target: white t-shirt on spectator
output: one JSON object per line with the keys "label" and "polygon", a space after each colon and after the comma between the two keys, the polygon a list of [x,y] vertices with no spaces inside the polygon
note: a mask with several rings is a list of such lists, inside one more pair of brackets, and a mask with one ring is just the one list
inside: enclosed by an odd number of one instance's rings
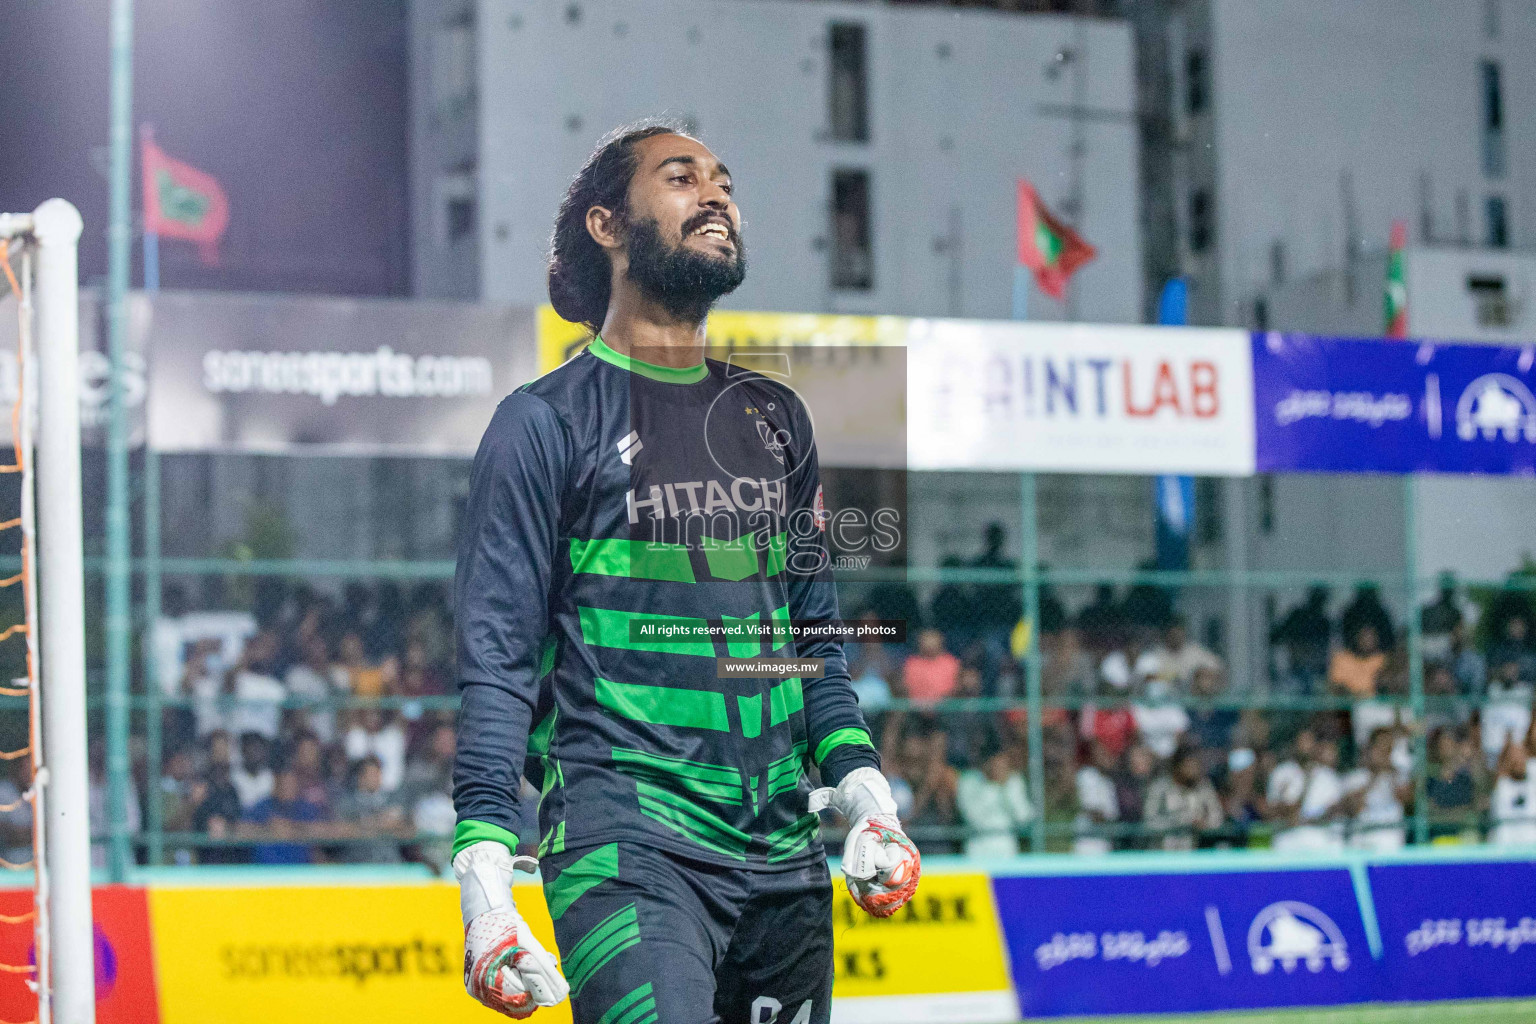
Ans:
{"label": "white t-shirt on spectator", "polygon": [[1496,780],[1491,797],[1490,812],[1494,826],[1489,835],[1489,843],[1497,845],[1519,845],[1536,844],[1536,758],[1527,761],[1526,779],[1518,780],[1502,775]]}
{"label": "white t-shirt on spectator", "polygon": [[376,732],[370,732],[359,726],[352,727],[346,734],[344,744],[348,758],[355,761],[371,754],[379,759],[381,766],[381,791],[388,793],[396,790],[403,780],[405,767],[406,741],[405,731],[397,724],[388,724]]}
{"label": "white t-shirt on spectator", "polygon": [[237,767],[231,771],[231,781],[242,808],[247,809],[271,795],[274,787],[274,774],[270,768],[263,768],[253,774],[241,768]]}
{"label": "white t-shirt on spectator", "polygon": [[[326,700],[336,695],[346,695],[348,691],[348,680],[345,670],[338,666],[328,669],[324,674],[303,663],[291,667],[285,678],[287,689],[293,697],[317,702]],[[335,712],[329,709],[323,710],[317,709],[309,712],[309,723],[323,744],[330,742],[334,736]]]}
{"label": "white t-shirt on spectator", "polygon": [[1223,670],[1223,663],[1213,652],[1192,641],[1187,641],[1182,647],[1176,650],[1160,645],[1142,654],[1136,661],[1135,674],[1146,679],[1158,679],[1177,686],[1188,688],[1197,671],[1204,669],[1219,673]]}
{"label": "white t-shirt on spectator", "polygon": [[185,655],[190,644],[202,639],[217,639],[220,643],[219,650],[209,660],[209,668],[218,675],[238,661],[246,640],[257,632],[257,624],[251,613],[239,611],[204,611],[188,613],[179,617],[161,617],[150,630],[150,640],[156,661],[155,672],[165,696],[176,696],[185,663]]}
{"label": "white t-shirt on spectator", "polygon": [[1190,719],[1184,708],[1176,704],[1146,705],[1132,704],[1131,711],[1140,737],[1159,758],[1168,759],[1175,752],[1180,737],[1189,729]]}
{"label": "white t-shirt on spectator", "polygon": [[1343,824],[1336,823],[1329,825],[1315,824],[1333,808],[1345,793],[1337,771],[1322,765],[1315,765],[1307,770],[1294,761],[1287,761],[1276,768],[1269,778],[1267,797],[1272,803],[1299,804],[1298,826],[1276,833],[1273,842],[1274,849],[1282,851],[1336,849],[1342,846]]}
{"label": "white t-shirt on spectator", "polygon": [[1516,744],[1523,742],[1531,724],[1532,689],[1524,685],[1506,686],[1490,683],[1487,700],[1481,708],[1482,734],[1482,747],[1490,765],[1496,762],[1511,735]]}
{"label": "white t-shirt on spectator", "polygon": [[1017,830],[1032,820],[1033,812],[1022,773],[1014,772],[1001,783],[994,782],[981,771],[972,769],[961,773],[957,787],[957,806],[961,818],[975,833],[965,841],[966,856],[981,858],[1012,857],[1019,852]]}
{"label": "white t-shirt on spectator", "polygon": [[251,671],[242,671],[237,674],[233,694],[239,702],[232,707],[228,715],[232,735],[237,738],[247,732],[257,732],[272,741],[279,736],[281,722],[282,702],[287,696],[287,689],[274,677]]}
{"label": "white t-shirt on spectator", "polygon": [[1082,854],[1108,853],[1112,844],[1106,837],[1091,834],[1097,823],[1089,816],[1089,812],[1097,813],[1104,822],[1114,822],[1119,820],[1119,805],[1114,782],[1092,764],[1079,769],[1076,776],[1076,793],[1079,812],[1075,821],[1075,828],[1080,833],[1074,841],[1074,852]]}
{"label": "white t-shirt on spectator", "polygon": [[222,690],[220,676],[213,674],[205,674],[189,682],[189,694],[193,699],[192,709],[196,734],[201,738],[217,730],[229,728],[228,710],[220,705]]}
{"label": "white t-shirt on spectator", "polygon": [[1345,777],[1343,786],[1346,793],[1353,794],[1363,790],[1365,795],[1361,810],[1353,817],[1353,831],[1349,841],[1352,847],[1381,851],[1401,848],[1406,843],[1406,833],[1403,824],[1405,813],[1403,806],[1397,795],[1397,787],[1403,783],[1403,778],[1393,773],[1376,774],[1365,768],[1358,768]]}

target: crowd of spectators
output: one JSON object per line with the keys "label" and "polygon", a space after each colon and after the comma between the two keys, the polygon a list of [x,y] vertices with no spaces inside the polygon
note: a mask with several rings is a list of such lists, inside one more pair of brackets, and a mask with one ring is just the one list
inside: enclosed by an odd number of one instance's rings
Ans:
{"label": "crowd of spectators", "polygon": [[[1426,700],[1414,715],[1405,634],[1371,587],[1359,588],[1334,615],[1329,591],[1316,587],[1271,630],[1267,679],[1234,679],[1223,657],[1197,639],[1170,589],[1101,585],[1073,612],[1049,585],[1041,590],[1039,618],[1042,785],[1032,787],[1027,691],[1031,642],[1016,583],[945,583],[925,597],[900,584],[855,593],[861,615],[910,623],[906,643],[848,645],[849,670],[909,829],[925,852],[1002,858],[1028,848],[1038,818],[1045,824],[1046,848],[1091,853],[1122,849],[1271,846],[1277,849],[1393,848],[1406,843],[1420,801],[1435,840],[1536,843],[1536,609],[1527,590],[1510,590],[1477,607],[1448,580],[1437,600],[1419,610]],[[450,788],[454,747],[451,608],[440,583],[404,588],[348,584],[338,599],[305,587],[267,590],[256,614],[189,611],[181,594],[168,588],[165,615],[149,636],[162,699],[160,776],[154,779],[143,735],[134,735],[128,830],[136,834],[158,817],[167,857],[178,863],[446,862],[454,819]],[[106,765],[100,745],[91,749],[93,819],[99,839],[106,835]],[[950,566],[1015,571],[994,525],[979,556]],[[0,856],[25,853],[26,821],[0,816]],[[1427,773],[1415,781],[1412,749],[1425,743]],[[0,804],[27,782],[0,778]]]}

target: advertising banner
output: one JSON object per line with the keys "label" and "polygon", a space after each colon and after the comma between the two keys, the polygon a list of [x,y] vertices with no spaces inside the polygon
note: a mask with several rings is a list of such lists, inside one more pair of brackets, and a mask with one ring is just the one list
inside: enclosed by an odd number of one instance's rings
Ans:
{"label": "advertising banner", "polygon": [[[93,893],[96,1020],[99,1024],[156,1024],[160,1020],[145,889],[125,886],[98,886]],[[33,920],[16,920],[32,913],[35,895],[31,889],[0,889],[0,911],[8,920],[0,925],[0,991],[0,1020],[17,1022],[36,1020],[38,999],[26,986],[32,974],[22,969],[36,964]]]}
{"label": "advertising banner", "polygon": [[1371,889],[1383,940],[1385,987],[1393,999],[1426,1000],[1536,996],[1536,861],[1492,863],[1377,864],[1369,868]]}
{"label": "advertising banner", "polygon": [[[904,910],[888,920],[875,919],[854,906],[840,877],[834,884],[835,998],[833,1024],[984,1024],[1014,1020],[1014,1002],[988,875],[931,873],[923,876],[918,894]],[[942,957],[943,970],[934,970],[935,956]]]}
{"label": "advertising banner", "polygon": [[1536,350],[1529,348],[1337,339],[1273,333],[1252,335],[1255,388],[1257,468],[1260,472],[1293,471],[1536,474]]}
{"label": "advertising banner", "polygon": [[[502,1018],[466,997],[462,983],[463,938],[456,885],[434,884],[385,886],[282,886],[251,888],[155,888],[151,893],[162,1024],[267,1024],[272,1021],[469,1022],[485,1024]],[[553,928],[539,885],[519,885],[515,891],[518,908],[541,942],[554,949]],[[552,1024],[569,1024],[569,1003],[540,1011],[540,1019]]]}
{"label": "advertising banner", "polygon": [[472,456],[499,401],[532,375],[533,331],[531,311],[460,303],[163,292],[130,297],[131,334],[149,358],[148,432],[150,444],[159,451],[331,452]]}
{"label": "advertising banner", "polygon": [[913,320],[908,333],[908,468],[919,470],[985,470],[1147,474],[1244,475],[1254,472],[1253,385],[1248,333],[1215,329],[970,321]]}
{"label": "advertising banner", "polygon": [[1376,978],[1363,922],[1347,868],[1316,870],[1243,871],[1189,874],[1073,875],[1053,877],[997,877],[994,886],[1018,995],[1020,1015],[1025,1018],[1126,1013],[1192,1012],[1221,1009],[1336,1004],[1373,998]]}

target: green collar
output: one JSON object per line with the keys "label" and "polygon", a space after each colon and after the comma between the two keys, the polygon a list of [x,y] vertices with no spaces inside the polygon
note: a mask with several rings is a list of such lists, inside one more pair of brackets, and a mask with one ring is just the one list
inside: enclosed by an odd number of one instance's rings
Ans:
{"label": "green collar", "polygon": [[663,383],[678,384],[692,384],[703,380],[708,374],[707,365],[702,362],[693,366],[680,368],[659,365],[643,361],[617,352],[607,345],[599,335],[594,337],[588,349],[594,356],[617,367]]}

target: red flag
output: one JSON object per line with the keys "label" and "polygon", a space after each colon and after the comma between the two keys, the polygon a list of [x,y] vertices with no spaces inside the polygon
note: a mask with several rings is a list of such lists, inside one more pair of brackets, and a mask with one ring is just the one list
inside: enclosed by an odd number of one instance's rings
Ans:
{"label": "red flag", "polygon": [[227,197],[216,178],[186,163],[167,156],[147,133],[142,140],[143,209],[145,231],[167,238],[181,239],[198,243],[203,261],[211,266],[218,263],[218,242],[228,223],[229,214]]}
{"label": "red flag", "polygon": [[1059,301],[1064,299],[1067,282],[1076,270],[1096,257],[1096,249],[1084,240],[1069,226],[1060,221],[1041,201],[1032,185],[1024,179],[1018,179],[1017,187],[1018,262],[1033,271],[1037,285],[1046,293]]}
{"label": "red flag", "polygon": [[1407,297],[1404,255],[1407,239],[1407,224],[1401,220],[1395,220],[1392,226],[1390,240],[1385,297],[1385,328],[1387,338],[1407,338]]}

